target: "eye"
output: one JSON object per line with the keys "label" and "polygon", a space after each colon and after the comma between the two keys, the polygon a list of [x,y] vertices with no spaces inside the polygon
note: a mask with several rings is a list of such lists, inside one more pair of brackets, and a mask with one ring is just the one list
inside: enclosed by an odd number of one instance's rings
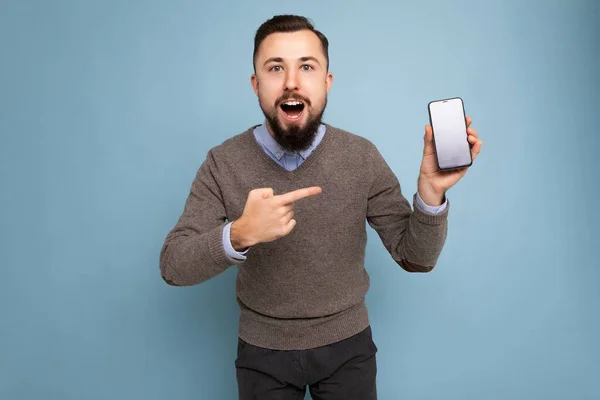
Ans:
{"label": "eye", "polygon": [[303,67],[302,68],[304,71],[308,71],[313,69],[313,67],[311,65],[305,64],[301,66]]}
{"label": "eye", "polygon": [[281,66],[277,65],[274,66],[269,69],[270,71],[279,72],[281,71]]}

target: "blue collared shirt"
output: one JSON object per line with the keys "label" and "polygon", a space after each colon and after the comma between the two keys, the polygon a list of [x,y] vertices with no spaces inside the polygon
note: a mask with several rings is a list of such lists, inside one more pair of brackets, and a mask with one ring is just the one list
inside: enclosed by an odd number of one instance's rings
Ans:
{"label": "blue collared shirt", "polygon": [[[315,148],[319,145],[326,131],[326,126],[322,123],[318,129],[317,134],[311,146],[303,151],[291,152],[283,149],[271,135],[268,131],[265,122],[263,124],[255,128],[253,132],[255,138],[264,150],[271,158],[288,171],[292,171],[302,164],[310,155]],[[230,235],[231,222],[224,227],[222,240],[225,251],[231,262],[235,264],[242,264],[246,259],[245,255],[248,250],[241,252],[237,252],[231,244]],[[442,205],[434,207],[425,204],[417,191],[416,201],[418,205],[423,211],[434,214],[440,213],[444,211],[447,205],[447,199]]]}

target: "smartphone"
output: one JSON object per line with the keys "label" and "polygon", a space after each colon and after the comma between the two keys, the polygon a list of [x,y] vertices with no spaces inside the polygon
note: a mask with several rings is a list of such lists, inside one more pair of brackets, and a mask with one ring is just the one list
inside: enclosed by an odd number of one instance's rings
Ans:
{"label": "smartphone", "polygon": [[472,160],[470,146],[467,140],[467,135],[466,116],[464,108],[464,103],[460,97],[431,101],[428,105],[429,118],[433,133],[433,137],[438,166],[440,170],[450,170],[472,166]]}

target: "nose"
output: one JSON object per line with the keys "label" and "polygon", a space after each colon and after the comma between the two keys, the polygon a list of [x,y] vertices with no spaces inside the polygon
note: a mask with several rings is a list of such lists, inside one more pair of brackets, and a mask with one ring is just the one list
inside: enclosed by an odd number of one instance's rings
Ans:
{"label": "nose", "polygon": [[297,72],[294,70],[288,70],[285,77],[284,88],[285,91],[293,91],[298,90],[298,79]]}

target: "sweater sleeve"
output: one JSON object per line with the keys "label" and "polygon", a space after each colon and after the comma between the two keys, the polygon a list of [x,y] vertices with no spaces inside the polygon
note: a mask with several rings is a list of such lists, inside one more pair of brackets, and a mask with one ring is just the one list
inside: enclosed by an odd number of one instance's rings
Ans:
{"label": "sweater sleeve", "polygon": [[232,265],[225,252],[222,241],[224,227],[227,223],[225,208],[221,191],[216,178],[217,167],[213,154],[209,151],[206,159],[199,169],[193,182],[182,213],[176,224],[167,235],[160,253],[160,269],[162,277],[169,285],[180,286],[188,286],[201,283],[219,274]]}
{"label": "sweater sleeve", "polygon": [[433,269],[441,253],[447,235],[447,218],[450,204],[446,198],[446,206],[441,212],[434,214],[425,212],[417,205],[417,194],[412,196],[413,211],[409,202],[402,193],[400,183],[377,149],[373,148],[371,159],[372,173],[375,178],[369,190],[367,209],[367,220],[370,226],[377,232],[384,246],[396,262],[405,270],[409,272],[428,272]]}

